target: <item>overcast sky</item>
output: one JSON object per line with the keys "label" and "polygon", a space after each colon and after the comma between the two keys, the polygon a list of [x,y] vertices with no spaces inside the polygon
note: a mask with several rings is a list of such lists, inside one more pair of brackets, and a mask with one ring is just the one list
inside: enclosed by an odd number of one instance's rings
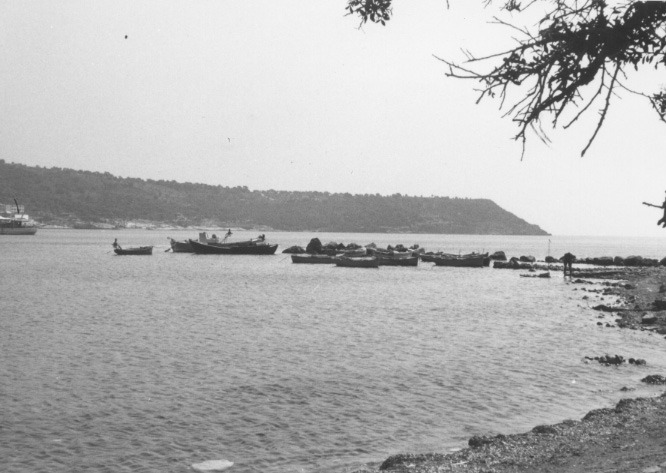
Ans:
{"label": "overcast sky", "polygon": [[[666,125],[659,122],[646,101],[623,93],[614,99],[606,124],[585,157],[579,155],[594,129],[597,110],[567,132],[552,132],[550,147],[531,136],[524,160],[520,161],[521,145],[511,139],[518,130],[491,99],[475,105],[477,83],[445,78],[446,66],[433,56],[462,60],[461,47],[482,55],[511,45],[512,31],[488,23],[495,11],[482,8],[482,0],[452,0],[448,11],[444,0],[395,0],[394,18],[384,27],[369,24],[360,29],[358,17],[344,17],[346,0],[75,1],[23,0],[0,3],[0,158],[10,162],[108,172],[114,175],[265,189],[487,198],[513,213],[556,235],[666,235],[656,224],[661,212],[641,205],[642,200],[660,204],[666,192]],[[640,86],[666,83],[666,76],[639,76]]]}

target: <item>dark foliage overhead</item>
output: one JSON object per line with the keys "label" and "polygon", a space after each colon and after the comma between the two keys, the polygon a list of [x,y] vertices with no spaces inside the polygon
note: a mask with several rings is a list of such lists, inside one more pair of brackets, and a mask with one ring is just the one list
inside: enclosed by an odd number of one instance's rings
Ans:
{"label": "dark foliage overhead", "polygon": [[[506,0],[501,3],[504,10],[520,12],[528,8],[543,7],[543,16],[535,29],[518,26],[495,17],[493,21],[509,28],[512,35],[519,34],[516,46],[508,50],[477,57],[469,53],[465,63],[438,58],[449,66],[449,77],[478,80],[482,83],[479,100],[487,96],[500,98],[508,116],[518,124],[516,138],[525,144],[527,130],[531,128],[542,140],[548,141],[542,126],[542,118],[548,115],[554,128],[571,107],[578,107],[562,125],[566,129],[595,104],[600,113],[596,128],[581,154],[585,154],[604,122],[615,91],[619,88],[646,98],[656,112],[659,119],[666,122],[666,90],[644,92],[632,89],[627,82],[625,72],[628,68],[637,69],[647,66],[657,68],[666,66],[666,2],[659,1],[548,0]],[[348,11],[361,17],[362,22],[371,21],[385,24],[392,12],[390,0],[348,0]],[[506,105],[507,91],[512,87],[520,89],[520,97],[516,102]],[[485,0],[487,5],[493,1]]]}
{"label": "dark foliage overhead", "polygon": [[287,231],[382,232],[474,234],[505,234],[538,235],[546,233],[537,226],[529,224],[487,199],[468,199],[441,197],[382,196],[378,194],[356,195],[324,192],[252,191],[245,187],[229,187],[116,177],[110,174],[55,168],[50,169],[7,163],[0,160],[0,204],[12,204],[14,196],[38,222],[74,226],[99,223],[121,225],[131,220],[144,220],[178,226],[204,226],[256,228],[264,227]]}
{"label": "dark foliage overhead", "polygon": [[393,0],[349,0],[347,8],[348,14],[360,16],[362,23],[366,23],[369,19],[372,22],[381,23],[383,26],[389,20],[392,13],[391,2]]}

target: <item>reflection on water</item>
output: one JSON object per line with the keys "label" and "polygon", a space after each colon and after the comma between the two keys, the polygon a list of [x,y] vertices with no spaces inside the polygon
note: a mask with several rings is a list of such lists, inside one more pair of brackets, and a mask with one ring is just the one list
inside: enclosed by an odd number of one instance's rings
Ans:
{"label": "reflection on water", "polygon": [[[0,456],[10,472],[65,471],[189,472],[191,463],[228,458],[235,472],[348,471],[398,452],[444,451],[464,444],[470,435],[524,431],[537,424],[581,417],[587,410],[616,402],[624,385],[640,387],[632,396],[651,392],[639,386],[641,377],[666,367],[657,338],[644,333],[601,328],[579,293],[558,274],[549,280],[520,278],[518,272],[486,269],[417,267],[359,270],[322,265],[293,265],[286,256],[202,256],[166,253],[168,236],[190,238],[194,232],[102,231],[43,231],[32,237],[0,238],[0,260],[2,264],[0,397],[3,413],[0,434]],[[505,250],[508,254],[545,256],[548,237],[486,237],[419,235],[342,235],[319,235],[320,240],[383,244],[419,243],[428,249],[456,252]],[[584,356],[606,353],[646,358],[649,366],[609,368],[581,362]],[[111,243],[116,236],[123,245],[157,244],[152,257],[118,257],[111,254]],[[605,239],[608,254],[656,256],[649,241],[623,252],[620,241]],[[309,242],[310,234],[278,233],[267,237],[285,247]],[[553,239],[554,249],[565,246],[582,257],[590,244],[586,239]]]}

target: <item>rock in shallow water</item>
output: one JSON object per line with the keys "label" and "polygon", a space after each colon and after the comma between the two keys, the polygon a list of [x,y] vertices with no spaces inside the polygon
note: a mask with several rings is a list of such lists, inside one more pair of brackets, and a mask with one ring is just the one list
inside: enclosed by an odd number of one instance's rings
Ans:
{"label": "rock in shallow water", "polygon": [[666,377],[665,377],[661,375],[650,375],[640,380],[643,382],[647,384],[660,385],[666,384]]}

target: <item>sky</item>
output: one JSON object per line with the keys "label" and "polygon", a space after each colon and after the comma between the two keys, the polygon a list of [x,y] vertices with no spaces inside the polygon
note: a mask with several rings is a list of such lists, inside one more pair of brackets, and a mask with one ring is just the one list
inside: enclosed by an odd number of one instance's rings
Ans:
{"label": "sky", "polygon": [[[662,211],[641,205],[645,201],[660,205],[666,192],[666,124],[659,121],[646,100],[621,92],[614,98],[603,128],[585,157],[579,155],[595,129],[598,112],[594,107],[572,129],[549,131],[550,145],[529,136],[525,157],[521,160],[521,144],[513,140],[518,129],[491,98],[476,104],[478,83],[446,77],[447,67],[437,57],[463,61],[463,48],[481,56],[512,46],[516,32],[490,22],[496,11],[483,7],[481,0],[452,0],[448,10],[445,0],[394,0],[394,16],[385,27],[369,24],[359,28],[359,18],[345,16],[346,0],[175,0],[93,2],[86,0],[0,2],[0,159],[21,164],[91,170],[126,177],[247,187],[253,190],[319,191],[367,194],[484,198],[555,235],[664,236],[666,244],[666,230],[655,225]],[[632,86],[650,91],[666,82],[664,70],[628,76]],[[531,20],[516,15],[505,18],[518,23]]]}

